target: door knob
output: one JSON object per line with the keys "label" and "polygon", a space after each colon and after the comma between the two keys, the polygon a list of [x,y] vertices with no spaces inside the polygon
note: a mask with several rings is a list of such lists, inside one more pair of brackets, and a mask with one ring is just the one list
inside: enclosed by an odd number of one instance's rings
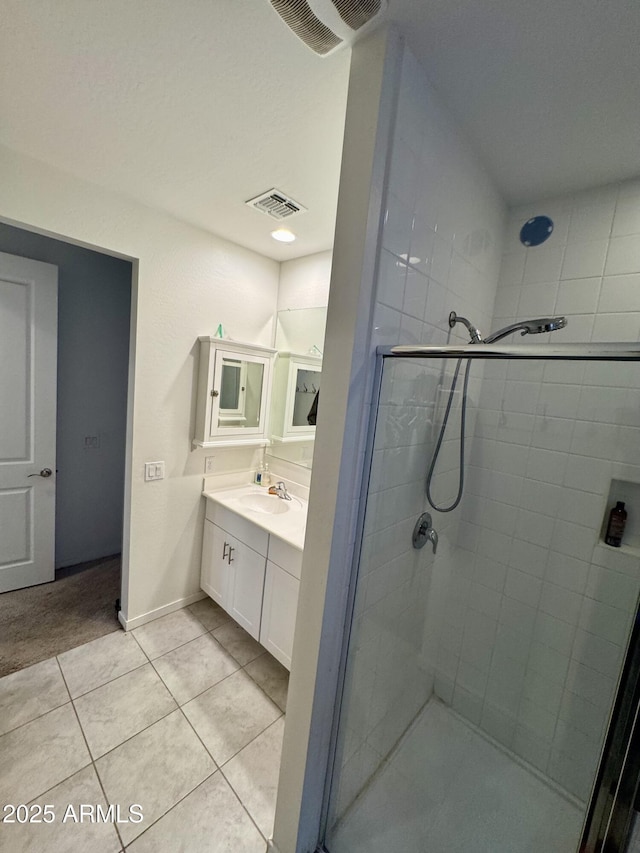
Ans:
{"label": "door knob", "polygon": [[52,469],[48,468],[43,468],[40,472],[36,474],[31,474],[27,477],[31,477],[38,476],[43,478],[47,478],[52,476]]}

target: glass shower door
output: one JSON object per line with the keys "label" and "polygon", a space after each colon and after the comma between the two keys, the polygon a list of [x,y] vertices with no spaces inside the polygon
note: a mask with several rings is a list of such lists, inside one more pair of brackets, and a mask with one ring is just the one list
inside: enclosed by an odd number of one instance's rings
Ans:
{"label": "glass shower door", "polygon": [[[545,355],[546,346],[535,359],[473,357],[466,406],[466,435],[463,455],[459,433],[463,391],[458,383],[432,475],[430,506],[425,497],[425,479],[441,430],[457,361],[454,357],[384,358],[350,631],[327,814],[325,846],[330,853],[483,853],[487,851],[575,853],[580,846],[640,593],[640,368],[636,361],[579,360]],[[603,542],[608,511],[623,500],[629,515],[621,548]],[[416,550],[412,534],[420,514],[429,511],[438,540]],[[455,503],[464,455],[464,491],[458,506],[450,512],[438,511]]]}

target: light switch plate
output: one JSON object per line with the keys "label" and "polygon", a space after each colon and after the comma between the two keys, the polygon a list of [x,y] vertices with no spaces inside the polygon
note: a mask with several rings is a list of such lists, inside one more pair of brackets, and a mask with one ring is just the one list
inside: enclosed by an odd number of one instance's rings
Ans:
{"label": "light switch plate", "polygon": [[157,462],[151,462],[145,463],[145,481],[150,481],[163,479],[165,474],[165,465],[164,461],[159,461]]}

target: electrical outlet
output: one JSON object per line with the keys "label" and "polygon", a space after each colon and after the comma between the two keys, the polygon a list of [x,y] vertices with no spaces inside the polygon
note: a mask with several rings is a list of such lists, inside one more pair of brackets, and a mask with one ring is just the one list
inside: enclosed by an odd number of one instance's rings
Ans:
{"label": "electrical outlet", "polygon": [[215,460],[215,456],[209,456],[205,458],[205,474],[211,474],[215,473],[215,466],[214,464]]}
{"label": "electrical outlet", "polygon": [[151,481],[163,479],[165,475],[165,465],[164,461],[159,461],[157,462],[153,462],[145,463],[145,481]]}
{"label": "electrical outlet", "polygon": [[100,445],[100,435],[86,435],[84,438],[84,449],[99,449]]}

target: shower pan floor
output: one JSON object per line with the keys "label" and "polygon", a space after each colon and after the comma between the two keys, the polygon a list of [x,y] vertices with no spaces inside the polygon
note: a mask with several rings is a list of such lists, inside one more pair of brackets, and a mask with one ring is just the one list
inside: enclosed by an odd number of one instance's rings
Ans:
{"label": "shower pan floor", "polygon": [[584,812],[573,802],[470,727],[438,700],[431,700],[383,768],[329,834],[327,849],[332,853],[489,853],[573,853],[578,847]]}

